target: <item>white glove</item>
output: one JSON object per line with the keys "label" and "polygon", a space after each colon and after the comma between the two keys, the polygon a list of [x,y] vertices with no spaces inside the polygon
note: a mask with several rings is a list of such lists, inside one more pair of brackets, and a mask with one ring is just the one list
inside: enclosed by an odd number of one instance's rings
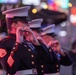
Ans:
{"label": "white glove", "polygon": [[18,27],[16,31],[16,42],[21,43],[23,42],[23,34],[19,31],[24,29],[22,28],[24,27]]}

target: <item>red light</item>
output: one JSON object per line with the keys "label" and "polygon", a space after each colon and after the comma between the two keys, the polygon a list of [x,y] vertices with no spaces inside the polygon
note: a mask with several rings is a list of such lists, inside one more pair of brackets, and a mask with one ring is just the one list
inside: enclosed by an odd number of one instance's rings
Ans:
{"label": "red light", "polygon": [[71,10],[71,14],[74,14],[75,16],[76,12],[76,7],[72,7]]}

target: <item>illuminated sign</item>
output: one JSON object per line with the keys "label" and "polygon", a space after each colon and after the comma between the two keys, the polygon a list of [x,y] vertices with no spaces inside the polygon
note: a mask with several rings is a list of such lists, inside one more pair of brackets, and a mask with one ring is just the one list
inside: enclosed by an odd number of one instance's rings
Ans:
{"label": "illuminated sign", "polygon": [[57,10],[57,6],[55,2],[55,0],[47,0],[47,1],[49,8],[49,9],[53,10]]}
{"label": "illuminated sign", "polygon": [[48,5],[49,4],[52,4],[56,1],[52,0],[47,0]]}
{"label": "illuminated sign", "polygon": [[55,8],[60,7],[64,9],[66,9],[70,6],[68,6],[69,0],[47,0],[48,5],[53,6]]}
{"label": "illuminated sign", "polygon": [[39,5],[40,4],[40,0],[22,0],[22,3],[26,5]]}
{"label": "illuminated sign", "polygon": [[60,0],[61,2],[61,7],[65,9],[69,7],[68,6],[69,0]]}
{"label": "illuminated sign", "polygon": [[75,25],[76,25],[76,7],[72,7],[71,10],[70,21],[72,23]]}
{"label": "illuminated sign", "polygon": [[19,1],[17,0],[0,0],[0,3],[17,3]]}

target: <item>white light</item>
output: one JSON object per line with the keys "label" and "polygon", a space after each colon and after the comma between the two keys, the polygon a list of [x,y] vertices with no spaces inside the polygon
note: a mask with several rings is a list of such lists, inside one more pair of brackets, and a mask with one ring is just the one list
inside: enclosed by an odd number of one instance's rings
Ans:
{"label": "white light", "polygon": [[59,34],[59,36],[64,37],[68,34],[67,33],[66,31],[60,31]]}
{"label": "white light", "polygon": [[72,23],[76,23],[76,15],[71,14],[70,17],[71,24]]}
{"label": "white light", "polygon": [[47,3],[43,2],[40,4],[41,9],[42,8],[47,9],[48,7]]}
{"label": "white light", "polygon": [[40,0],[22,0],[22,4],[29,5],[39,5],[40,4]]}
{"label": "white light", "polygon": [[66,22],[64,22],[60,24],[62,25],[60,26],[65,27],[66,26]]}
{"label": "white light", "polygon": [[19,1],[17,0],[0,0],[0,3],[17,3]]}

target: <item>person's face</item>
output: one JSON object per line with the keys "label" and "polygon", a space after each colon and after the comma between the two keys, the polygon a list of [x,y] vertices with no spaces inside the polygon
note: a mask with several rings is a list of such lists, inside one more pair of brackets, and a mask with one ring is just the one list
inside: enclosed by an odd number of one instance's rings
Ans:
{"label": "person's face", "polygon": [[47,44],[51,41],[55,41],[56,40],[55,37],[53,37],[49,35],[43,35],[42,37],[43,39]]}
{"label": "person's face", "polygon": [[[16,31],[20,26],[21,29],[19,30],[25,30],[25,31],[29,29],[30,28],[29,24],[24,22],[18,21],[17,23],[13,23],[11,26],[13,32],[17,32]],[[19,32],[22,34],[24,34],[24,32],[22,31]]]}
{"label": "person's face", "polygon": [[[29,41],[33,40],[33,35],[32,35],[27,32],[25,34],[26,40],[30,40]],[[39,32],[38,34],[37,32],[33,30],[33,34],[37,37],[36,38],[39,36]]]}

